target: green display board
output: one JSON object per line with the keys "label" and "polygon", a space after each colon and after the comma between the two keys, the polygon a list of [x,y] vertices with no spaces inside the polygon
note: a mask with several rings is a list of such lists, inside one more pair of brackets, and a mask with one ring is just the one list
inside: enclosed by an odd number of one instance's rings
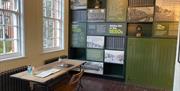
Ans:
{"label": "green display board", "polygon": [[71,40],[72,42],[71,47],[76,47],[85,48],[86,46],[86,23],[76,23],[72,25],[72,35]]}
{"label": "green display board", "polygon": [[117,36],[125,36],[126,34],[126,27],[127,27],[126,23],[111,23],[107,24],[107,30],[106,35]]}
{"label": "green display board", "polygon": [[104,51],[103,50],[95,49],[87,49],[86,52],[86,59],[90,61],[103,61],[104,53]]}
{"label": "green display board", "polygon": [[128,2],[128,0],[107,0],[107,21],[114,22],[121,22],[126,21],[126,14]]}
{"label": "green display board", "polygon": [[143,38],[129,38],[128,41],[127,52],[126,71],[126,79],[127,83],[135,84],[148,87],[158,88],[165,89],[168,91],[172,91],[173,83],[174,66],[176,53],[176,39],[155,39],[151,38],[147,39]]}

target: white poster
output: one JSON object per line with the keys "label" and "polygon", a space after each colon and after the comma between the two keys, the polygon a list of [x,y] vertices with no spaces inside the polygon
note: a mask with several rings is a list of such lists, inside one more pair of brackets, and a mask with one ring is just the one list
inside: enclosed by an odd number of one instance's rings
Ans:
{"label": "white poster", "polygon": [[110,63],[124,64],[124,51],[119,51],[109,50],[105,50],[105,62]]}
{"label": "white poster", "polygon": [[102,48],[100,49],[104,48],[104,36],[87,36],[87,47],[90,48]]}

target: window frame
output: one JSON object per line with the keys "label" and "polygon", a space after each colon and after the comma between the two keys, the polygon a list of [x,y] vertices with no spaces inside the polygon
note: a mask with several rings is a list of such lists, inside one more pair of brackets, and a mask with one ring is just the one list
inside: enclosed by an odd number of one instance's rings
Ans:
{"label": "window frame", "polygon": [[[16,25],[9,25],[4,23],[4,20],[3,23],[5,25],[0,25],[3,26],[3,39],[0,41],[4,41],[4,42],[9,41],[14,41],[12,42],[16,41],[17,43],[17,52],[11,53],[7,53],[9,52],[2,54],[0,54],[0,62],[8,60],[20,58],[25,56],[24,43],[24,25],[23,27],[24,23],[24,16],[23,18],[24,12],[23,14],[24,6],[23,8],[24,3],[23,0],[17,0],[17,11],[15,11],[7,9],[0,8],[1,13],[2,12],[5,12],[11,14],[15,14],[17,20],[16,21]],[[4,38],[5,34],[4,36],[5,31],[5,27],[9,27],[16,28],[16,33],[17,31],[16,35],[12,35],[17,37],[16,39],[14,38],[11,39],[10,37],[10,39]],[[3,18],[7,16],[2,16]],[[15,31],[14,29],[10,31]],[[4,44],[3,42],[3,46],[4,47],[5,47]],[[3,49],[4,51],[4,48]]]}
{"label": "window frame", "polygon": [[[43,53],[54,52],[64,50],[64,46],[65,42],[64,37],[64,16],[65,12],[64,14],[65,4],[64,6],[65,0],[58,0],[58,2],[61,2],[59,6],[60,9],[56,11],[60,11],[54,16],[56,17],[53,17],[53,10],[56,10],[56,8],[54,9],[51,8],[53,7],[50,8],[51,12],[50,17],[49,15],[48,17],[46,12],[48,11],[44,10],[48,8],[47,7],[44,2],[48,1],[47,0],[43,0],[43,8],[42,6],[43,11]],[[56,26],[56,28],[54,28],[54,25],[58,25],[56,24],[52,24],[53,28],[53,32],[58,30],[59,34],[58,32],[59,36],[57,37],[47,37],[48,34],[45,33],[48,33],[48,29],[44,29],[47,28],[47,25],[44,25],[44,23],[47,21],[53,21],[53,23],[58,21],[59,30]],[[55,39],[60,40],[55,42],[57,43],[59,42],[58,46],[55,47],[54,45],[50,47],[47,47],[48,43],[46,43],[46,46],[44,42],[48,42],[48,38],[49,40],[52,39],[51,42],[57,40]],[[56,0],[52,0],[52,4],[50,5],[52,6],[54,5],[53,1],[54,1]],[[58,16],[60,17],[57,17]],[[47,35],[44,35],[45,34]]]}

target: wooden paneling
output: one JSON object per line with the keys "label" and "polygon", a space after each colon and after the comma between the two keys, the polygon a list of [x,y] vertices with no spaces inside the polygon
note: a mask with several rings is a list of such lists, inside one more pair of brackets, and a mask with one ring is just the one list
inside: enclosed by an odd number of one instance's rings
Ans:
{"label": "wooden paneling", "polygon": [[176,48],[176,39],[156,39],[150,38],[152,39],[136,38],[129,38],[128,41],[127,56],[127,60],[126,79],[127,83],[137,84],[140,85],[150,87],[170,89],[172,89],[173,81],[174,67]]}

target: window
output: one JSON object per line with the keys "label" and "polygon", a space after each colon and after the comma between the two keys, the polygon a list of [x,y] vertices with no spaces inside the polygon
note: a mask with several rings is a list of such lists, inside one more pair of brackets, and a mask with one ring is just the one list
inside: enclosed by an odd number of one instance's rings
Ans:
{"label": "window", "polygon": [[49,51],[60,50],[64,48],[64,0],[43,0],[43,45],[44,51]]}
{"label": "window", "polygon": [[21,27],[22,21],[21,16],[22,12],[21,7],[22,5],[21,0],[0,0],[0,60],[6,58],[21,56],[22,56],[22,25]]}

